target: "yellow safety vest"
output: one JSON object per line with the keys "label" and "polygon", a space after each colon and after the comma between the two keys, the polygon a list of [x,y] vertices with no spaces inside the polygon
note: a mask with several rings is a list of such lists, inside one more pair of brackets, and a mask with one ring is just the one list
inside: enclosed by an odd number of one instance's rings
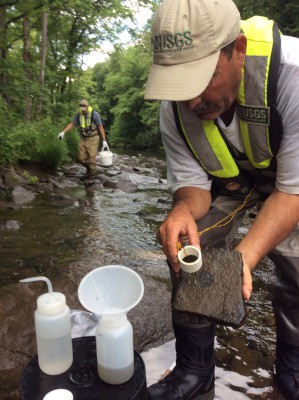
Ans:
{"label": "yellow safety vest", "polygon": [[[239,115],[242,138],[247,159],[254,168],[264,172],[268,170],[265,175],[274,170],[276,164],[273,158],[279,148],[282,132],[281,124],[275,107],[277,75],[279,66],[280,54],[280,33],[275,23],[264,17],[256,16],[241,22],[242,30],[247,38],[247,50],[242,72],[242,77],[237,96],[237,110]],[[178,130],[192,153],[204,168],[220,186],[235,191],[240,194],[247,194],[251,185],[239,170],[242,163],[234,153],[232,147],[228,145],[216,121],[199,121],[196,115],[190,122],[190,114],[187,116],[182,105],[178,102],[172,102],[175,119]]]}
{"label": "yellow safety vest", "polygon": [[92,116],[93,109],[90,105],[88,108],[88,114],[86,115],[81,111],[80,110],[79,119],[81,130],[81,134],[86,137],[91,136],[98,134],[98,132],[97,127],[93,121]]}

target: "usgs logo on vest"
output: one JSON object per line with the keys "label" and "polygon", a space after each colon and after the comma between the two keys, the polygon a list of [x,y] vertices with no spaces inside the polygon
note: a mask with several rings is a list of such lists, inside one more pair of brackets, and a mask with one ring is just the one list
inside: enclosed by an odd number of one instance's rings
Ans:
{"label": "usgs logo on vest", "polygon": [[247,122],[257,124],[269,126],[270,124],[270,108],[268,107],[256,106],[238,105],[238,112],[240,119],[241,119]]}
{"label": "usgs logo on vest", "polygon": [[192,49],[193,47],[192,45],[193,41],[190,31],[186,31],[182,33],[179,32],[175,34],[157,35],[153,37],[153,49],[155,53],[159,53],[174,52]]}

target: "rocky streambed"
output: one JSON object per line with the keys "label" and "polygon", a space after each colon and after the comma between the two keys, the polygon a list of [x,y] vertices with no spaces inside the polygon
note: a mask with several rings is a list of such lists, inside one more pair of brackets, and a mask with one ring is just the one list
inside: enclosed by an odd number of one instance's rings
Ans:
{"label": "rocky streambed", "polygon": [[0,399],[19,399],[19,380],[23,369],[36,352],[33,317],[36,306],[36,298],[47,290],[44,283],[22,284],[18,280],[30,276],[44,275],[50,278],[55,291],[61,291],[66,295],[67,303],[72,310],[84,310],[77,298],[78,286],[81,280],[90,270],[103,265],[118,264],[130,267],[139,273],[145,285],[145,294],[140,304],[128,314],[134,328],[135,349],[140,352],[154,345],[159,345],[173,338],[169,313],[170,295],[167,269],[163,255],[155,240],[155,227],[164,216],[171,201],[165,179],[165,161],[139,156],[114,155],[113,165],[109,168],[99,166],[95,185],[86,188],[81,179],[86,170],[78,164],[65,166],[55,174],[44,171],[29,163],[14,169],[1,168],[0,203],[0,316],[1,320],[0,355]]}
{"label": "rocky streambed", "polygon": [[[112,167],[99,166],[95,185],[86,188],[81,178],[86,170],[78,164],[63,166],[56,174],[40,170],[36,166],[27,164],[14,169],[0,168],[0,316],[1,320],[0,341],[0,400],[19,400],[19,380],[25,366],[36,353],[33,317],[37,296],[47,291],[44,283],[22,284],[18,280],[31,276],[44,275],[51,279],[54,290],[63,292],[66,296],[68,304],[72,310],[84,310],[77,298],[78,285],[83,277],[94,268],[105,265],[115,264],[128,266],[138,272],[144,281],[145,293],[141,303],[128,314],[133,326],[136,351],[141,352],[171,341],[173,337],[170,316],[170,286],[168,268],[163,254],[155,239],[155,230],[165,217],[171,204],[171,197],[166,185],[164,157],[140,155],[114,154]],[[248,399],[282,399],[272,381],[275,335],[270,295],[265,290],[267,277],[273,266],[266,259],[254,273],[254,292],[247,306],[247,318],[239,329],[219,325],[217,330],[216,351],[217,355],[216,392],[217,399],[229,400]],[[245,233],[251,222],[250,212],[239,232],[239,238]]]}

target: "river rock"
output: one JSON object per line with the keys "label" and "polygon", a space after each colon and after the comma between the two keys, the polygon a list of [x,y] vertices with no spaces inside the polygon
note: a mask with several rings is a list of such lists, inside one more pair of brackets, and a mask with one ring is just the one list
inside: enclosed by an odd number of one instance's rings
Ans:
{"label": "river rock", "polygon": [[0,225],[0,229],[2,230],[13,231],[20,229],[20,225],[21,226],[19,222],[14,220],[8,220],[10,221],[6,221],[6,223],[2,225]]}
{"label": "river rock", "polygon": [[120,177],[124,180],[126,180],[136,185],[152,183],[158,183],[159,181],[160,180],[156,177],[148,176],[135,173],[123,173]]}
{"label": "river rock", "polygon": [[47,179],[48,183],[50,183],[55,187],[60,189],[71,188],[77,187],[79,185],[73,180],[67,179],[59,180],[51,179]]}
{"label": "river rock", "polygon": [[13,170],[7,169],[3,169],[1,174],[4,184],[9,187],[14,187],[21,184],[25,184],[26,183],[26,179],[21,176],[21,175],[17,173]]}
{"label": "river rock", "polygon": [[235,250],[231,250],[216,248],[202,248],[202,265],[201,269],[193,273],[188,273],[181,271],[179,279],[177,281],[177,288],[174,297],[174,306],[176,310],[194,313],[227,324],[238,326],[245,316],[246,312],[245,305],[242,295],[242,287],[243,265],[241,253]]}
{"label": "river rock", "polygon": [[15,204],[19,205],[24,204],[30,202],[35,198],[35,194],[21,186],[17,186],[13,189],[12,194],[13,200]]}
{"label": "river rock", "polygon": [[114,177],[113,179],[107,180],[103,183],[103,186],[106,188],[114,189],[118,189],[124,192],[131,193],[137,190],[137,186],[134,184],[126,180],[121,180],[117,179]]}
{"label": "river rock", "polygon": [[62,168],[61,168],[64,174],[70,176],[78,176],[85,175],[86,171],[86,168],[83,166],[77,163],[70,165],[63,165]]}

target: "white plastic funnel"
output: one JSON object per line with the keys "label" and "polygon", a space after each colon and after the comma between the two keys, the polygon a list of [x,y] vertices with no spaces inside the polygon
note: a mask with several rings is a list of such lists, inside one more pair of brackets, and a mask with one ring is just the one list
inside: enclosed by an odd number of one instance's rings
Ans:
{"label": "white plastic funnel", "polygon": [[142,298],[144,293],[144,287],[143,282],[139,275],[134,271],[127,267],[118,265],[107,265],[96,269],[88,273],[82,280],[79,285],[78,292],[78,297],[81,304],[89,311],[102,316],[117,316],[127,312],[138,304]]}

